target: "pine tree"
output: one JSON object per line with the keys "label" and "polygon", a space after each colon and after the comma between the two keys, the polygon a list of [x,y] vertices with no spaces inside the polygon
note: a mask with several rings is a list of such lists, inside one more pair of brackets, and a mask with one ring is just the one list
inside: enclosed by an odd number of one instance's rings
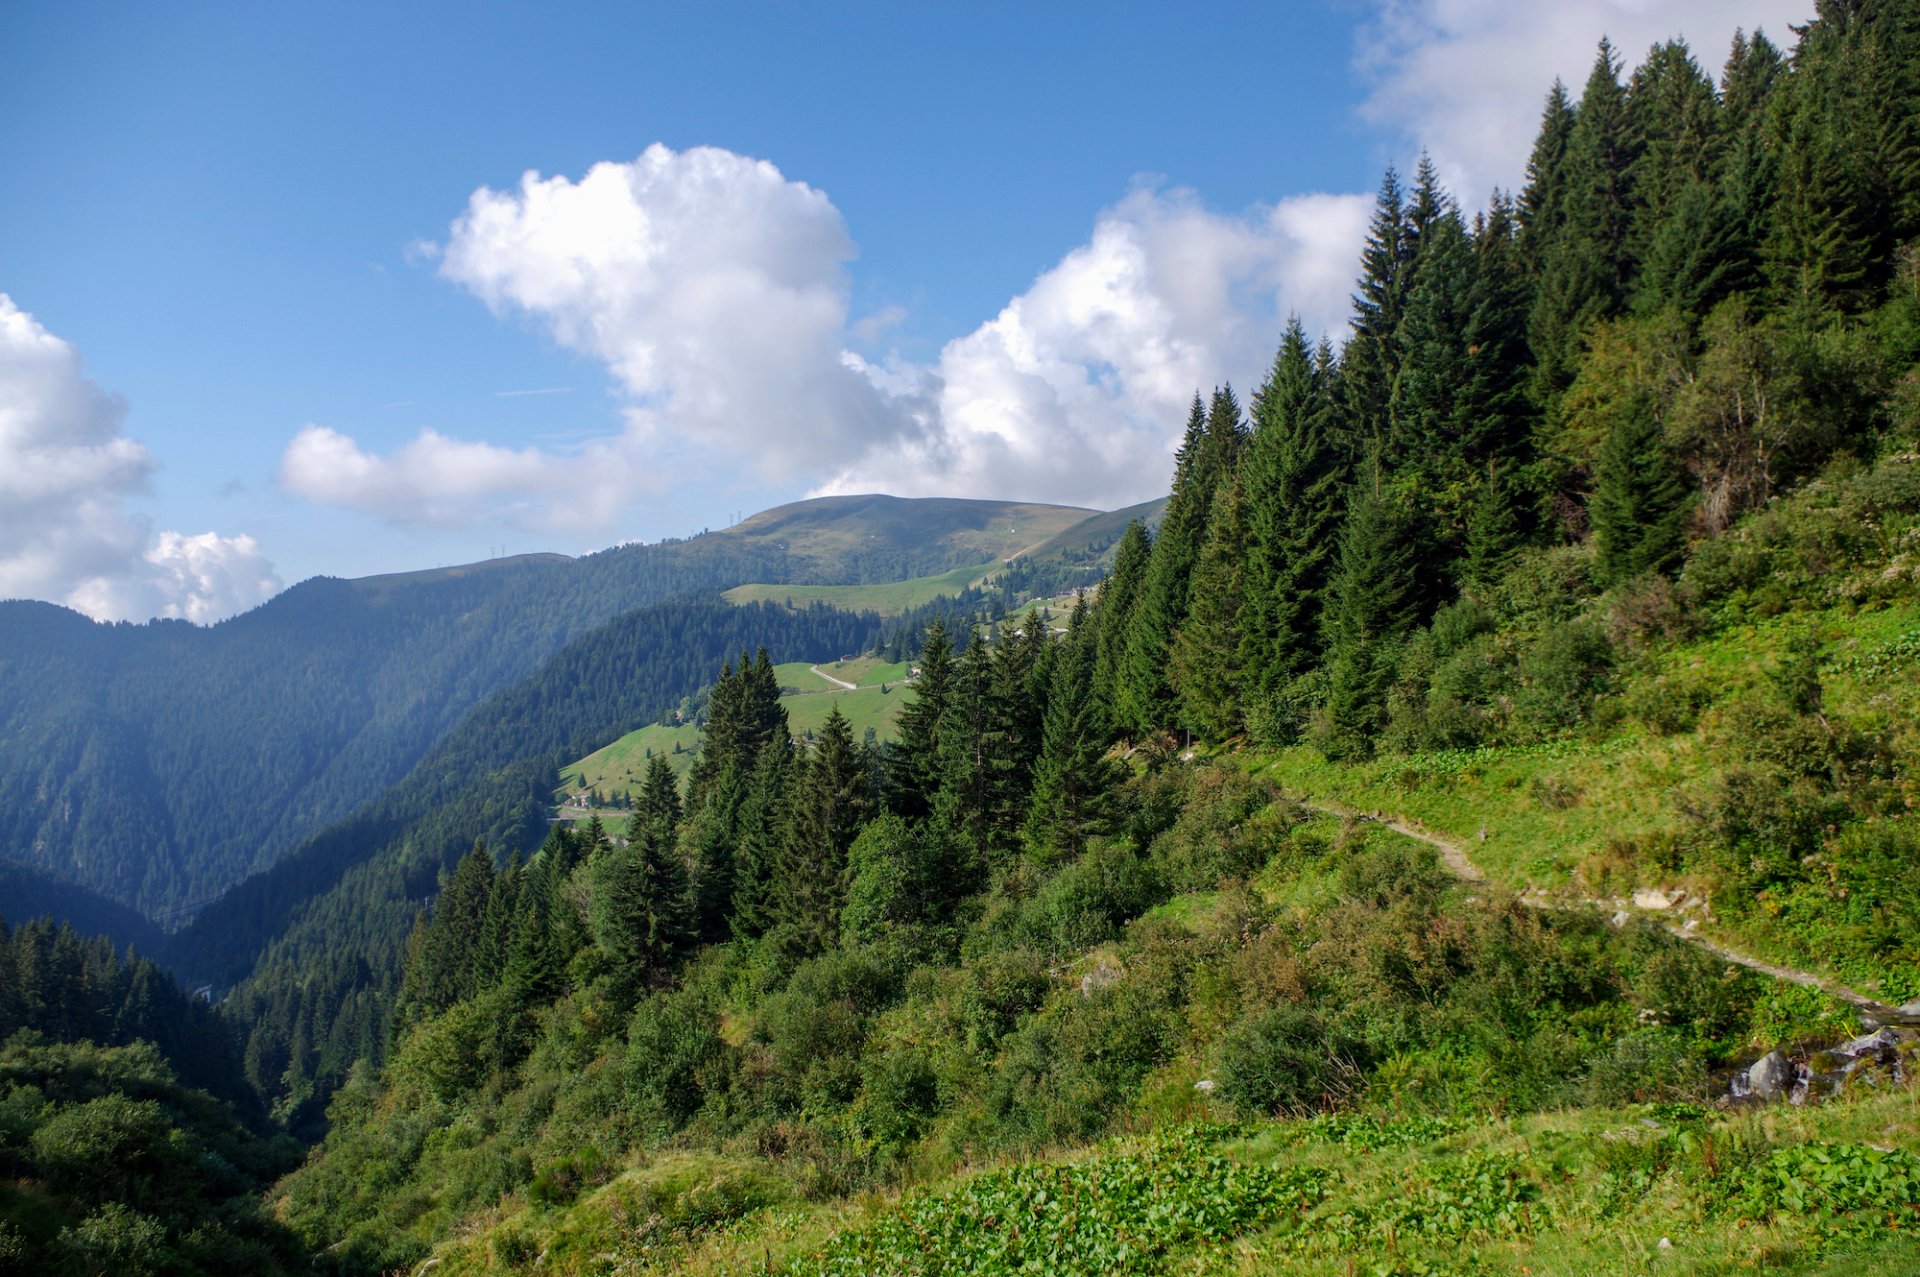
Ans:
{"label": "pine tree", "polygon": [[836,706],[830,710],[811,752],[800,765],[779,866],[778,887],[773,903],[775,916],[800,948],[807,951],[825,944],[836,934],[847,881],[848,852],[869,809],[864,753],[854,743],[849,725]]}
{"label": "pine tree", "polygon": [[1534,533],[1537,499],[1527,484],[1535,458],[1537,418],[1527,391],[1531,354],[1526,336],[1529,291],[1522,268],[1513,209],[1506,197],[1496,193],[1473,236],[1474,259],[1463,337],[1466,358],[1459,402],[1458,472],[1451,479],[1467,491],[1467,539],[1470,576],[1496,561],[1503,562]]}
{"label": "pine tree", "polygon": [[655,983],[668,973],[692,937],[688,876],[674,839],[679,815],[676,779],[666,759],[656,756],[650,763],[641,804],[628,823],[625,846],[604,847],[591,863],[591,919],[595,941],[613,964],[624,988],[633,991]]}
{"label": "pine tree", "polygon": [[1407,299],[1404,317],[1395,338],[1399,371],[1390,397],[1388,430],[1381,459],[1389,471],[1417,473],[1428,489],[1439,489],[1454,481],[1465,463],[1462,451],[1472,407],[1465,397],[1469,359],[1466,338],[1476,274],[1473,247],[1456,210],[1450,208],[1430,223],[1424,237],[1418,280]]}
{"label": "pine tree", "polygon": [[1564,218],[1543,261],[1528,335],[1535,358],[1534,401],[1550,412],[1573,379],[1591,324],[1620,313],[1637,267],[1629,240],[1634,206],[1633,177],[1639,152],[1616,57],[1610,44],[1603,39],[1572,124],[1562,165]]}
{"label": "pine tree", "polygon": [[524,871],[520,856],[517,851],[510,859],[508,865],[494,877],[479,937],[479,953],[476,960],[477,988],[487,988],[499,983],[504,976],[510,958],[513,924],[518,911],[520,893],[523,887]]}
{"label": "pine tree", "polygon": [[1051,666],[1048,633],[1036,607],[1029,609],[1018,628],[1002,625],[993,648],[991,702],[995,742],[990,754],[997,769],[990,786],[992,821],[996,831],[996,846],[1006,848],[1017,842],[1036,761],[1041,748],[1045,697]]}
{"label": "pine tree", "polygon": [[1596,487],[1590,506],[1599,573],[1605,582],[1616,583],[1648,573],[1670,573],[1677,567],[1685,551],[1685,527],[1692,503],[1685,475],[1667,445],[1659,422],[1649,411],[1625,415],[1606,442],[1597,465]]}
{"label": "pine tree", "polygon": [[[1866,299],[1876,255],[1872,181],[1857,150],[1850,113],[1858,108],[1850,83],[1833,73],[1821,74],[1821,58],[1803,53],[1802,71],[1787,78],[1779,93],[1773,117],[1773,152],[1776,158],[1775,203],[1763,254],[1765,274],[1777,301],[1851,306]],[[1819,42],[1830,46],[1831,36]]]}
{"label": "pine tree", "polygon": [[724,662],[720,673],[709,694],[706,721],[703,728],[701,753],[689,770],[687,793],[688,809],[697,811],[729,765],[739,762],[744,724],[746,684],[749,678],[747,656],[742,652],[738,677],[731,661]]}
{"label": "pine tree", "polygon": [[917,662],[920,672],[915,684],[916,698],[899,713],[898,742],[894,751],[889,790],[890,805],[899,814],[910,819],[922,819],[930,813],[939,782],[939,726],[947,705],[954,664],[952,645],[943,621],[936,617],[927,630]]}
{"label": "pine tree", "polygon": [[701,941],[718,942],[727,939],[734,894],[740,820],[750,773],[743,773],[737,765],[728,768],[708,789],[703,802],[681,825],[681,854],[689,869],[692,930]]}
{"label": "pine tree", "polygon": [[1339,566],[1331,586],[1327,615],[1329,682],[1324,748],[1330,756],[1347,758],[1367,755],[1380,725],[1401,642],[1423,621],[1413,518],[1383,477],[1376,457],[1366,467],[1367,478],[1357,486],[1341,538]]}
{"label": "pine tree", "polygon": [[1628,250],[1635,259],[1643,261],[1659,229],[1672,217],[1683,194],[1696,185],[1709,183],[1718,169],[1726,142],[1724,123],[1713,84],[1682,41],[1671,40],[1655,46],[1632,77],[1627,96],[1629,119],[1637,150],[1631,181],[1634,204],[1628,236]]}
{"label": "pine tree", "polygon": [[1193,568],[1205,543],[1206,527],[1215,492],[1236,466],[1245,438],[1237,402],[1229,386],[1216,391],[1205,410],[1196,394],[1181,449],[1177,452],[1173,488],[1159,534],[1155,538],[1139,600],[1134,611],[1118,699],[1123,729],[1138,736],[1172,728],[1175,703],[1167,672],[1172,640],[1188,611]]}
{"label": "pine tree", "polygon": [[1297,316],[1289,322],[1270,375],[1254,402],[1254,428],[1244,465],[1246,559],[1240,666],[1246,673],[1250,700],[1269,704],[1286,685],[1318,663],[1322,645],[1321,614],[1347,500],[1350,463],[1337,433],[1325,365],[1317,363]]}
{"label": "pine tree", "polygon": [[[635,812],[634,820],[646,825],[662,825],[670,830],[678,825],[681,814],[678,781],[669,762],[663,757],[655,756],[647,765],[639,804]],[[629,837],[635,825],[629,824]]]}
{"label": "pine tree", "polygon": [[1405,309],[1412,244],[1403,197],[1396,173],[1390,167],[1384,178],[1361,257],[1361,273],[1353,303],[1352,331],[1342,362],[1342,385],[1349,422],[1360,438],[1383,440],[1389,431],[1390,406],[1398,371],[1399,353],[1396,340]]}
{"label": "pine tree", "polygon": [[477,991],[484,928],[494,877],[493,861],[483,842],[477,841],[443,882],[419,941],[417,955],[403,977],[396,1030],[442,1012]]}
{"label": "pine tree", "polygon": [[1180,448],[1176,450],[1173,488],[1130,620],[1122,671],[1116,685],[1116,710],[1121,732],[1138,737],[1161,728],[1168,694],[1165,675],[1166,649],[1185,609],[1188,580],[1197,545],[1196,491],[1203,481],[1200,473],[1205,457],[1206,414],[1200,395],[1195,394]]}
{"label": "pine tree", "polygon": [[994,818],[999,779],[1007,766],[999,751],[1005,739],[994,731],[1000,717],[994,702],[993,659],[983,633],[977,626],[957,662],[940,728],[939,753],[940,781],[933,805],[933,821],[939,835],[963,852],[963,862],[954,866],[954,879],[971,883],[994,861],[997,848]]}
{"label": "pine tree", "polygon": [[1556,79],[1548,96],[1527,168],[1527,183],[1520,199],[1518,248],[1520,259],[1528,278],[1536,280],[1545,272],[1546,263],[1566,222],[1566,156],[1576,114],[1563,82]]}
{"label": "pine tree", "polygon": [[1076,857],[1084,850],[1086,838],[1103,821],[1114,782],[1113,768],[1106,758],[1106,740],[1100,709],[1093,697],[1093,673],[1096,651],[1085,599],[1077,603],[1066,640],[1057,651],[1046,694],[1043,740],[1021,838],[1029,856],[1044,864],[1058,857]]}
{"label": "pine tree", "polygon": [[[553,916],[558,889],[555,884],[555,861],[549,850],[555,845],[555,836],[551,836],[524,871],[503,980],[524,1005],[537,1005],[551,999],[562,987],[567,958],[559,956],[553,933]],[[565,831],[556,826],[555,835],[567,838]]]}
{"label": "pine tree", "polygon": [[795,752],[790,738],[772,740],[761,752],[742,802],[734,861],[734,878],[730,926],[734,936],[749,937],[763,934],[776,920],[780,846],[788,824],[789,790],[795,767]]}
{"label": "pine tree", "polygon": [[1242,625],[1247,553],[1244,494],[1239,480],[1231,479],[1218,490],[1208,524],[1208,538],[1194,570],[1191,609],[1176,635],[1170,658],[1169,677],[1178,697],[1182,720],[1207,739],[1219,741],[1239,731],[1242,687]]}

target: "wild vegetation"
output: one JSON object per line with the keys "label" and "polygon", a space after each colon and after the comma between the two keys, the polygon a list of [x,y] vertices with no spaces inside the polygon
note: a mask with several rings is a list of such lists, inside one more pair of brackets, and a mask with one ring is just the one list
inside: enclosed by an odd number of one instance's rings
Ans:
{"label": "wild vegetation", "polygon": [[[1895,1034],[1837,1052],[1805,1107],[1715,1103],[1761,1052],[1835,1047],[1859,1028],[1849,1006],[1717,956],[1702,933],[1851,981],[1889,1003],[1916,998],[1915,665],[1920,615],[1920,7],[1908,0],[1825,3],[1792,52],[1743,34],[1716,84],[1678,42],[1655,48],[1626,82],[1605,44],[1579,97],[1551,91],[1524,191],[1469,218],[1428,166],[1383,183],[1344,345],[1290,327],[1246,414],[1228,387],[1195,399],[1161,524],[1128,524],[1104,582],[1057,632],[1034,611],[979,625],[966,596],[879,620],[706,597],[599,632],[467,720],[384,809],[311,854],[312,880],[233,899],[279,934],[224,1010],[247,1029],[246,1074],[301,1131],[325,1136],[271,1192],[268,1213],[321,1272],[376,1273],[431,1260],[438,1272],[1274,1272],[1902,1271],[1920,1262],[1920,1132],[1911,1041]],[[837,711],[798,734],[761,643],[784,656],[913,655],[921,671],[892,741],[861,737]],[[621,824],[546,822],[559,766],[685,704],[704,735],[685,777],[654,753]],[[39,1161],[22,1178],[58,1214],[7,1244],[54,1248],[93,1217]],[[1614,903],[1655,886],[1700,899],[1692,932]],[[1460,844],[1450,850],[1326,808],[1410,815]]]}

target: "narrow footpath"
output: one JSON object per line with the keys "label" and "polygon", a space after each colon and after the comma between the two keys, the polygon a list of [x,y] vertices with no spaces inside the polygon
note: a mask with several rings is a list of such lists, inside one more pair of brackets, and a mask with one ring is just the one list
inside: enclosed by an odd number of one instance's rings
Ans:
{"label": "narrow footpath", "polygon": [[[1654,920],[1673,936],[1732,963],[1776,979],[1819,990],[1853,1007],[1870,1027],[1885,1025],[1920,1026],[1920,1002],[1900,1007],[1889,1006],[1817,974],[1757,959],[1622,901],[1582,897],[1571,903],[1528,892],[1518,896],[1523,905],[1541,908],[1592,907],[1603,911],[1628,912]],[[1338,818],[1378,824],[1435,848],[1445,868],[1456,877],[1468,883],[1487,883],[1489,877],[1468,855],[1461,845],[1394,814],[1358,811],[1344,805],[1294,798],[1300,805]]]}

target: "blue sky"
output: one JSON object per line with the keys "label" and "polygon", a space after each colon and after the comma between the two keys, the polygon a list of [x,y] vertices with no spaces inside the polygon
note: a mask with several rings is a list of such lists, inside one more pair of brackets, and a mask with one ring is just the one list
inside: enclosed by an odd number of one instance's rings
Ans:
{"label": "blue sky", "polygon": [[1810,4],[1597,0],[1535,9],[1480,0],[1260,5],[10,5],[0,17],[0,472],[0,593],[49,598],[104,616],[218,618],[304,576],[396,570],[534,549],[582,550],[693,531],[811,491],[892,490],[1117,505],[1161,492],[1184,397],[1225,377],[1249,391],[1287,309],[1337,331],[1358,232],[1381,169],[1430,147],[1467,203],[1517,180],[1539,101],[1556,73],[1577,83],[1602,31],[1635,56],[1653,39],[1684,33],[1713,68],[1736,24],[1784,31]]}

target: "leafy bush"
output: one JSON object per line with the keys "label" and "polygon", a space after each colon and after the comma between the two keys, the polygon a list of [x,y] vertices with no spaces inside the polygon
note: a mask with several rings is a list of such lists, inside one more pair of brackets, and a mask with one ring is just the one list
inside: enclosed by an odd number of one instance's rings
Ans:
{"label": "leafy bush", "polygon": [[542,1167],[535,1175],[528,1189],[529,1198],[541,1206],[559,1206],[570,1202],[585,1188],[604,1181],[609,1172],[604,1155],[592,1145],[588,1145]]}
{"label": "leafy bush", "polygon": [[1580,1088],[1583,1099],[1590,1104],[1615,1106],[1631,1103],[1699,1099],[1706,1089],[1707,1077],[1705,1066],[1686,1034],[1664,1026],[1649,1026],[1617,1038],[1589,1059]]}
{"label": "leafy bush", "polygon": [[1195,775],[1188,800],[1173,825],[1153,841],[1149,856],[1168,890],[1176,893],[1211,889],[1225,879],[1248,876],[1262,867],[1288,829],[1285,812],[1275,806],[1276,792],[1272,786],[1230,768],[1206,768]]}
{"label": "leafy bush", "polygon": [[1230,1028],[1216,1050],[1219,1094],[1239,1111],[1250,1116],[1303,1111],[1324,1107],[1355,1093],[1361,1082],[1364,1057],[1360,1044],[1344,1038],[1311,1007],[1293,1004],[1272,1007]]}
{"label": "leafy bush", "polygon": [[702,1107],[708,1087],[722,1078],[726,1047],[718,1035],[716,1018],[692,989],[684,989],[654,995],[637,1007],[629,1032],[626,1065],[626,1091],[633,1103],[671,1130],[684,1124]]}
{"label": "leafy bush", "polygon": [[1589,716],[1596,696],[1607,688],[1612,666],[1612,646],[1601,628],[1590,621],[1579,620],[1558,624],[1544,632],[1522,655],[1518,669],[1519,688],[1514,697],[1515,717],[1542,736],[1580,724]]}
{"label": "leafy bush", "polygon": [[119,1202],[109,1202],[74,1226],[62,1231],[58,1244],[76,1273],[112,1273],[119,1277],[155,1277],[172,1267],[173,1257],[166,1245],[166,1230],[159,1220],[131,1209]]}
{"label": "leafy bush", "polygon": [[1167,889],[1152,863],[1122,846],[1094,846],[1079,860],[1061,869],[1045,882],[1021,911],[1019,928],[1029,944],[1054,954],[1081,950],[1115,937],[1123,924],[1163,900]]}

